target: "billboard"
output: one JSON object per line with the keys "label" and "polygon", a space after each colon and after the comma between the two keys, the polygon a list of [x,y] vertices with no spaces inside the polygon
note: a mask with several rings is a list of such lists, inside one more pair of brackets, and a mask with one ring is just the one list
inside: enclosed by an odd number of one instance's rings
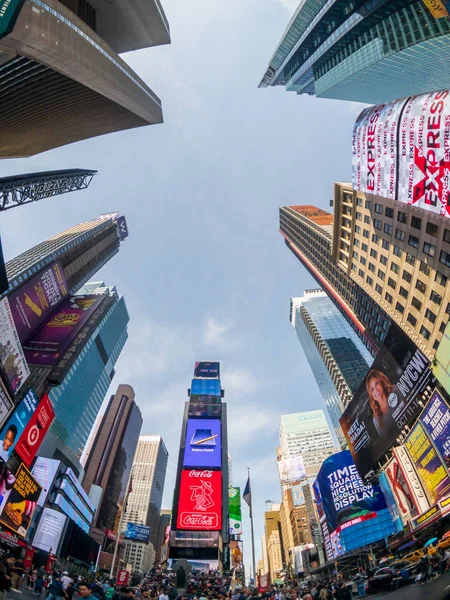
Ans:
{"label": "billboard", "polygon": [[294,506],[298,506],[304,504],[305,500],[303,490],[303,484],[298,484],[293,486],[292,486],[291,490],[292,494],[292,498]]}
{"label": "billboard", "polygon": [[171,531],[169,535],[169,546],[172,547],[201,548],[209,547],[214,548],[219,548],[220,544],[219,535],[218,531],[204,531],[200,532],[196,531]]}
{"label": "billboard", "polygon": [[445,6],[441,0],[422,0],[427,7],[433,16],[437,19],[446,17],[450,16]]}
{"label": "billboard", "polygon": [[393,449],[393,454],[397,461],[405,479],[418,512],[420,514],[427,510],[430,505],[423,486],[408,452],[404,446],[398,446]]}
{"label": "billboard", "polygon": [[444,331],[444,333],[438,346],[432,368],[433,373],[449,396],[450,394],[450,321],[449,321]]}
{"label": "billboard", "polygon": [[428,434],[438,454],[443,461],[448,471],[450,471],[450,409],[439,390],[435,390],[427,406],[420,417],[420,421]]}
{"label": "billboard", "polygon": [[13,392],[16,393],[20,390],[30,373],[14,322],[9,303],[7,298],[3,298],[0,302],[0,361],[5,375]]}
{"label": "billboard", "polygon": [[287,483],[299,480],[306,476],[306,472],[302,456],[297,456],[295,457],[289,458],[278,461],[278,468],[280,480],[281,484]]}
{"label": "billboard", "polygon": [[396,533],[397,533],[403,530],[403,526],[406,524],[401,517],[399,507],[397,502],[387,474],[386,470],[379,472],[378,481],[383,493],[387,503],[387,505],[396,529]]}
{"label": "billboard", "polygon": [[42,398],[20,437],[16,445],[15,450],[25,464],[30,467],[33,460],[54,418],[55,414],[50,399],[46,393]]}
{"label": "billboard", "polygon": [[237,569],[242,566],[243,558],[243,541],[230,540],[229,545],[231,556],[231,569]]}
{"label": "billboard", "polygon": [[32,387],[30,388],[21,402],[17,406],[0,432],[0,459],[7,462],[11,454],[31,419],[38,405],[38,400]]}
{"label": "billboard", "polygon": [[212,396],[221,397],[221,384],[220,380],[216,379],[193,379],[192,381],[190,393],[191,395]]}
{"label": "billboard", "polygon": [[4,384],[2,375],[0,372],[0,427],[2,426],[14,404],[10,394],[5,384]]}
{"label": "billboard", "polygon": [[46,458],[38,456],[32,468],[32,475],[42,487],[41,495],[38,500],[38,505],[43,506],[52,487],[55,476],[59,470],[60,462],[59,460]]}
{"label": "billboard", "polygon": [[[190,401],[188,407],[188,417],[207,418],[216,418],[220,419],[222,412],[222,407],[221,403],[217,404],[206,404],[194,402]],[[205,398],[209,398],[207,395]]]}
{"label": "billboard", "polygon": [[183,463],[184,467],[221,467],[221,423],[219,419],[189,419],[187,425],[184,458]]}
{"label": "billboard", "polygon": [[190,529],[199,531],[208,530],[221,530],[222,526],[222,476],[220,471],[204,470],[191,469],[182,471],[181,478],[177,524],[177,529],[183,530]]}
{"label": "billboard", "polygon": [[194,378],[211,378],[220,379],[220,362],[196,362],[194,370]]}
{"label": "billboard", "polygon": [[449,91],[445,90],[410,97],[365,109],[356,120],[353,133],[353,152],[352,179],[353,189],[382,196],[421,208],[450,218],[450,184],[449,177],[450,159],[448,148],[450,102]]}
{"label": "billboard", "polygon": [[64,527],[66,523],[67,517],[62,513],[49,508],[44,508],[41,515],[33,540],[32,545],[39,549],[57,554],[58,547]]}
{"label": "billboard", "polygon": [[11,490],[6,493],[1,504],[0,523],[1,523],[22,537],[26,536],[31,521],[37,505],[38,500],[42,490],[41,486],[37,482],[25,466],[21,463],[16,474],[16,478]]}
{"label": "billboard", "polygon": [[0,0],[0,39],[11,33],[22,8],[25,0]]}
{"label": "billboard", "polygon": [[229,535],[238,535],[242,534],[242,521],[241,504],[241,500],[240,487],[235,487],[229,486]]}
{"label": "billboard", "polygon": [[68,294],[68,288],[63,270],[59,262],[57,262],[42,271],[26,282],[9,296],[9,302],[12,314],[21,343],[26,342],[35,331],[41,325]]}
{"label": "billboard", "polygon": [[124,538],[148,544],[150,536],[150,527],[148,526],[137,524],[128,521]]}
{"label": "billboard", "polygon": [[340,423],[359,472],[364,477],[385,453],[400,434],[405,425],[409,425],[421,411],[420,401],[422,392],[430,381],[431,373],[428,360],[399,327],[392,323],[384,344],[376,357],[370,370],[340,419]]}
{"label": "billboard", "polygon": [[332,225],[333,221],[333,215],[330,213],[312,205],[300,205],[298,206],[291,206],[288,207],[305,217],[312,221],[318,225],[323,226],[327,226]]}
{"label": "billboard", "polygon": [[330,531],[334,531],[346,524],[351,524],[355,521],[360,522],[362,517],[366,520],[377,517],[377,512],[387,508],[386,501],[379,485],[365,484],[359,475],[350,452],[346,450],[332,455],[324,461],[316,479],[319,487],[323,508]]}
{"label": "billboard", "polygon": [[55,366],[61,356],[103,300],[105,296],[99,295],[81,295],[67,297],[39,328],[24,345],[25,355],[29,364],[47,366]]}

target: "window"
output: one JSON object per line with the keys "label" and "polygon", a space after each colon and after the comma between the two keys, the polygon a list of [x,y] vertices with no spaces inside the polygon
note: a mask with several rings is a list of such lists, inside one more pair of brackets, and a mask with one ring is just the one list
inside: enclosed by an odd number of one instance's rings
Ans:
{"label": "window", "polygon": [[358,197],[356,200],[356,202],[357,206],[363,207],[362,206],[363,204],[362,199],[363,198]]}
{"label": "window", "polygon": [[414,326],[417,324],[417,320],[412,313],[409,313],[407,319],[408,322]]}
{"label": "window", "polygon": [[409,234],[408,243],[408,244],[415,248],[418,248],[419,246],[419,240],[416,236],[410,235]]}
{"label": "window", "polygon": [[396,310],[402,314],[404,313],[404,306],[399,302],[397,302],[396,305]]}
{"label": "window", "polygon": [[385,298],[388,303],[392,304],[393,300],[393,299],[392,295],[387,292],[385,294]]}
{"label": "window", "polygon": [[372,201],[366,200],[365,203],[365,208],[367,209],[371,209],[372,207]]}
{"label": "window", "polygon": [[370,271],[374,273],[375,271],[375,265],[373,263],[369,263],[369,266],[368,267]]}
{"label": "window", "polygon": [[450,267],[450,253],[446,252],[443,249],[440,254],[440,262],[449,267]]}
{"label": "window", "polygon": [[395,245],[394,244],[393,252],[395,256],[400,257],[402,256],[402,252],[401,248]]}
{"label": "window", "polygon": [[440,296],[437,292],[433,291],[432,291],[430,295],[430,300],[437,305],[440,306],[442,302],[442,296]]}
{"label": "window", "polygon": [[446,275],[445,275],[439,271],[436,271],[435,280],[439,285],[445,286],[447,282],[448,279]]}
{"label": "window", "polygon": [[366,279],[367,283],[372,286],[373,284],[373,279],[369,276],[367,276]]}
{"label": "window", "polygon": [[385,223],[384,226],[384,232],[387,234],[391,235],[393,230],[393,228],[391,224]]}
{"label": "window", "polygon": [[383,239],[382,244],[382,248],[386,250],[389,250],[390,246],[389,242],[388,241]]}
{"label": "window", "polygon": [[382,222],[378,219],[374,219],[373,223],[375,228],[379,230],[381,230]]}
{"label": "window", "polygon": [[407,263],[413,266],[414,266],[416,260],[414,256],[407,252],[406,255],[406,259],[405,259]]}
{"label": "window", "polygon": [[363,278],[364,276],[364,271],[360,269],[359,268],[358,273],[359,277]]}
{"label": "window", "polygon": [[426,291],[426,286],[419,278],[416,282],[416,289],[423,293],[427,292]]}
{"label": "window", "polygon": [[370,250],[370,255],[371,257],[376,259],[378,255],[377,251],[373,249]]}
{"label": "window", "polygon": [[434,324],[436,320],[436,315],[429,309],[428,308],[425,312],[425,318]]}
{"label": "window", "polygon": [[366,264],[366,260],[362,255],[360,258],[360,263],[365,266]]}
{"label": "window", "polygon": [[381,264],[386,265],[388,261],[387,257],[383,255],[380,255],[380,260]]}
{"label": "window", "polygon": [[395,235],[396,239],[398,239],[402,241],[405,239],[405,233],[402,229],[398,228],[396,228]]}
{"label": "window", "polygon": [[364,229],[363,232],[363,237],[369,239],[369,231]]}
{"label": "window", "polygon": [[450,231],[449,229],[445,229],[443,238],[444,242],[450,243]]}
{"label": "window", "polygon": [[409,283],[411,282],[412,278],[412,274],[410,273],[406,270],[404,270],[402,275],[402,279]]}
{"label": "window", "polygon": [[378,235],[374,234],[372,234],[372,242],[374,243],[378,243],[380,239]]}
{"label": "window", "polygon": [[396,283],[392,278],[388,278],[388,285],[395,290],[396,288]]}
{"label": "window", "polygon": [[385,277],[385,274],[383,270],[379,269],[378,270],[377,274],[380,279],[384,281]]}
{"label": "window", "polygon": [[421,226],[421,219],[417,217],[413,216],[411,218],[411,227],[415,228],[420,230]]}
{"label": "window", "polygon": [[445,333],[444,332],[446,328],[446,322],[444,321],[442,322],[441,323],[441,324],[439,328],[439,332],[441,333]]}
{"label": "window", "polygon": [[421,261],[419,269],[421,272],[428,276],[430,272],[430,268],[428,264],[423,261]]}
{"label": "window", "polygon": [[351,270],[356,271],[356,266],[353,262],[351,265]]}
{"label": "window", "polygon": [[407,298],[408,296],[408,292],[405,288],[401,286],[399,290],[399,294],[404,298]]}
{"label": "window", "polygon": [[378,284],[376,284],[375,288],[376,292],[380,295],[382,294],[382,287]]}
{"label": "window", "polygon": [[383,210],[383,209],[382,205],[375,203],[375,212],[378,214],[382,214]]}
{"label": "window", "polygon": [[356,220],[362,220],[362,213],[361,213],[357,211],[356,214]]}
{"label": "window", "polygon": [[419,331],[422,336],[427,340],[430,338],[430,331],[423,326],[422,326]]}
{"label": "window", "polygon": [[359,239],[355,238],[354,241],[354,246],[358,247],[360,246],[360,242]]}
{"label": "window", "polygon": [[361,227],[357,225],[355,225],[355,233],[360,234],[361,232]]}
{"label": "window", "polygon": [[391,262],[391,269],[394,273],[398,274],[400,270],[399,265],[397,263],[393,262]]}
{"label": "window", "polygon": [[361,247],[364,252],[367,252],[368,251],[368,247],[367,244],[363,243]]}
{"label": "window", "polygon": [[392,208],[386,207],[385,210],[385,216],[389,218],[393,218],[394,216],[394,210]]}
{"label": "window", "polygon": [[422,303],[415,297],[413,297],[411,303],[411,305],[419,311],[420,311],[422,307]]}
{"label": "window", "polygon": [[397,220],[401,223],[406,224],[407,222],[407,214],[404,212],[399,211],[397,215]]}
{"label": "window", "polygon": [[364,223],[366,224],[370,224],[370,217],[369,215],[365,215],[364,218]]}
{"label": "window", "polygon": [[423,252],[428,255],[432,257],[435,255],[436,248],[434,245],[427,242],[424,242],[423,247]]}
{"label": "window", "polygon": [[352,253],[353,258],[358,259],[358,255],[359,256],[357,252],[354,250]]}
{"label": "window", "polygon": [[437,237],[438,233],[439,230],[438,225],[434,224],[435,223],[428,222],[426,226],[426,233],[434,237]]}

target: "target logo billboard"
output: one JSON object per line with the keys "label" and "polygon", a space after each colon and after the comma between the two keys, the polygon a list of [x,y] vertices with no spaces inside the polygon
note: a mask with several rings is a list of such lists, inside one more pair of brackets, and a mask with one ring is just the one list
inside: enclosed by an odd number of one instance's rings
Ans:
{"label": "target logo billboard", "polygon": [[47,394],[43,396],[20,437],[16,445],[15,450],[27,467],[29,468],[55,416],[52,405]]}

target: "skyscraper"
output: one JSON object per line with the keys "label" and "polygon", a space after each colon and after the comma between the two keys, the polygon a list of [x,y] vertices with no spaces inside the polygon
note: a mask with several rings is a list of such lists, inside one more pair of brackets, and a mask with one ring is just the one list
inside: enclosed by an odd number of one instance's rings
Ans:
{"label": "skyscraper", "polygon": [[159,0],[123,0],[119,3],[104,3],[98,0],[83,2],[48,0],[31,0],[25,3],[13,2],[3,4],[0,34],[0,52],[2,59],[0,70],[0,128],[1,132],[0,153],[1,158],[33,155],[62,145],[108,133],[162,122],[161,100],[118,54],[170,42],[169,26]]}
{"label": "skyscraper", "polygon": [[85,476],[83,482],[83,487],[89,494],[97,509],[92,525],[100,530],[109,529],[117,532],[117,524],[127,490],[128,482],[142,424],[142,415],[134,400],[135,396],[133,388],[128,385],[120,384],[116,392],[111,398],[89,451],[85,465]]}
{"label": "skyscraper", "polygon": [[168,451],[160,435],[142,435],[139,439],[132,467],[132,490],[129,494],[122,524],[124,528],[128,522],[150,526],[150,542],[156,549],[158,538],[159,522],[168,458]]}
{"label": "skyscraper", "polygon": [[124,298],[118,295],[115,288],[106,288],[102,282],[99,287],[105,297],[98,310],[105,304],[106,311],[94,330],[83,344],[75,361],[60,385],[51,389],[49,393],[55,412],[55,418],[50,429],[80,458],[83,451],[106,393],[115,374],[114,366],[128,337],[127,328],[129,317]]}
{"label": "skyscraper", "polygon": [[158,534],[158,538],[157,543],[155,549],[156,553],[155,560],[155,565],[159,565],[161,561],[161,551],[163,546],[165,542],[167,528],[170,524],[171,518],[171,509],[162,509],[160,514]]}
{"label": "skyscraper", "polygon": [[328,297],[322,290],[307,290],[301,298],[291,298],[290,307],[290,320],[296,332],[319,388],[338,439],[343,448],[346,443],[339,422],[340,416],[363,380],[372,361],[372,357],[359,338]]}
{"label": "skyscraper", "polygon": [[419,0],[398,0],[394,1],[378,0],[337,0],[329,3],[324,0],[302,0],[299,5],[270,61],[259,87],[283,85],[289,91],[321,97],[357,101],[375,104],[424,92],[450,87],[447,65],[450,58],[450,21],[447,10],[433,12],[432,3]]}

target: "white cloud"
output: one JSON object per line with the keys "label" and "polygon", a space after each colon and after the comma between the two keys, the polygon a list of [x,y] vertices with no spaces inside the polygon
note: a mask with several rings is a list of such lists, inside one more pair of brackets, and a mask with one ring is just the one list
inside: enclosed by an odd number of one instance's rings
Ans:
{"label": "white cloud", "polygon": [[204,344],[208,346],[222,347],[227,347],[234,344],[226,335],[232,328],[234,323],[232,319],[230,319],[220,322],[216,317],[209,317],[207,319],[203,339]]}
{"label": "white cloud", "polygon": [[280,3],[288,12],[291,17],[295,10],[298,6],[300,2],[299,0],[279,0]]}

